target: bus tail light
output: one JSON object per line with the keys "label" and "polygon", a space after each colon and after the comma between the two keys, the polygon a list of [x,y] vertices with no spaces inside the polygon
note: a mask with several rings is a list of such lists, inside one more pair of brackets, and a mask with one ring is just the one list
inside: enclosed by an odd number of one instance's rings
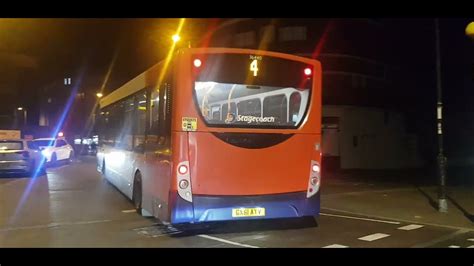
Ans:
{"label": "bus tail light", "polygon": [[309,177],[308,183],[307,198],[308,198],[314,195],[319,191],[321,174],[320,171],[320,166],[317,161],[313,160],[311,162]]}
{"label": "bus tail light", "polygon": [[193,63],[196,68],[198,68],[202,65],[202,61],[199,59],[194,59]]}
{"label": "bus tail light", "polygon": [[306,76],[310,76],[312,73],[312,69],[308,67],[304,69],[304,73]]}
{"label": "bus tail light", "polygon": [[189,202],[192,202],[192,195],[190,178],[189,167],[189,161],[184,161],[180,163],[179,163],[177,167],[177,169],[178,193],[180,197]]}
{"label": "bus tail light", "polygon": [[180,165],[178,169],[178,173],[182,175],[185,175],[187,173],[188,169],[186,165]]}

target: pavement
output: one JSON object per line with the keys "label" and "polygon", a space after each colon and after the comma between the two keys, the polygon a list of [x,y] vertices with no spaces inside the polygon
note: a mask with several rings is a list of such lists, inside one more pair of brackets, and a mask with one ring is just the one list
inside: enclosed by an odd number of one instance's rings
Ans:
{"label": "pavement", "polygon": [[448,213],[442,213],[437,210],[438,194],[438,186],[426,183],[427,177],[409,176],[408,172],[404,172],[409,178],[400,177],[399,180],[393,180],[393,173],[386,176],[381,171],[358,171],[360,172],[331,173],[323,180],[322,207],[327,210],[335,210],[347,213],[355,213],[368,216],[410,222],[470,230],[474,230],[474,188],[470,186],[464,186],[460,184],[447,187]]}
{"label": "pavement", "polygon": [[323,175],[321,216],[317,219],[288,219],[222,222],[209,224],[199,227],[172,227],[152,218],[141,217],[133,209],[133,204],[113,186],[102,178],[95,168],[94,157],[82,157],[76,162],[47,169],[47,174],[35,178],[18,176],[0,176],[0,247],[184,247],[255,248],[278,247],[354,248],[365,247],[429,247],[458,248],[474,247],[474,225],[468,218],[474,207],[471,187],[449,186],[449,213],[439,213],[430,203],[430,198],[435,199],[435,187],[429,184],[422,185],[418,182],[401,182],[394,173],[390,179],[383,176],[389,172],[369,173],[337,173]]}

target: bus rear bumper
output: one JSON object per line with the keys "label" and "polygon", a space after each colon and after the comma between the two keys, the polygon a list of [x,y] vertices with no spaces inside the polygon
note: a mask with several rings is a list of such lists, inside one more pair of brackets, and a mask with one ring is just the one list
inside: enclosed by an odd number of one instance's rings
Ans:
{"label": "bus rear bumper", "polygon": [[[256,196],[221,196],[193,195],[193,203],[182,200],[176,192],[171,213],[171,224],[186,223],[196,223],[218,221],[261,219],[288,218],[311,216],[318,216],[320,209],[320,192],[309,198],[306,198],[306,192],[297,192],[291,193]],[[243,208],[264,208],[265,216],[253,216],[233,217],[233,210]]]}

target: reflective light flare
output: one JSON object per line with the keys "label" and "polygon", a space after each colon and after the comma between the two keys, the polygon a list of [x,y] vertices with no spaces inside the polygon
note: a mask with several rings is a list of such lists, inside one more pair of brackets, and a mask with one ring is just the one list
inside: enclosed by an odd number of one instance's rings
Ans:
{"label": "reflective light flare", "polygon": [[175,44],[177,42],[182,38],[178,35],[180,34],[176,34],[172,36],[172,39]]}
{"label": "reflective light flare", "polygon": [[[59,135],[60,130],[63,126],[64,122],[68,115],[77,93],[80,86],[81,86],[83,74],[85,69],[82,67],[79,74],[77,80],[80,82],[75,83],[67,100],[63,110],[60,116],[56,125],[51,133],[50,138],[55,138]],[[40,173],[40,171],[45,165],[46,161],[44,157],[34,170],[27,184],[15,209],[14,213],[9,220],[9,224],[11,225],[15,224],[19,213],[30,194],[34,184],[37,182],[37,178]]]}
{"label": "reflective light flare", "polygon": [[[162,71],[160,71],[160,75],[159,75],[157,84],[157,88],[160,88],[162,82],[166,73],[167,73],[169,65],[174,54],[174,50],[175,52],[177,42],[174,41],[168,52],[168,53],[164,61],[164,65],[163,66]],[[179,21],[179,23],[176,32],[174,36],[179,36],[181,32],[184,25],[185,19],[186,18],[181,18]]]}
{"label": "reflective light flare", "polygon": [[[103,97],[103,93],[106,85],[108,82],[113,68],[114,68],[116,60],[118,55],[119,45],[117,45],[114,51],[114,54],[112,59],[110,63],[100,89],[98,93],[96,93],[97,98],[100,99]],[[99,108],[99,101],[96,101],[93,108],[91,110],[84,128],[85,133],[81,135],[89,136],[92,130],[93,130],[93,126],[94,118],[98,108]]]}

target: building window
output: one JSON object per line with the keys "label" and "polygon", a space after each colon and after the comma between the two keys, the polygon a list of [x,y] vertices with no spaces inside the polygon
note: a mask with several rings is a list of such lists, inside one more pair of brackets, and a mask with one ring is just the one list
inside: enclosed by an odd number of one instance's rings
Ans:
{"label": "building window", "polygon": [[270,43],[274,41],[275,39],[275,26],[271,25],[269,25],[262,27],[260,30],[260,40],[264,41],[262,42]]}
{"label": "building window", "polygon": [[284,27],[279,29],[279,41],[283,42],[286,41],[299,41],[306,40],[307,38],[307,28],[302,26],[293,26],[291,27]]}
{"label": "building window", "polygon": [[250,32],[239,33],[234,36],[234,42],[235,46],[240,47],[251,46],[255,44],[255,33],[254,31],[250,31]]}

